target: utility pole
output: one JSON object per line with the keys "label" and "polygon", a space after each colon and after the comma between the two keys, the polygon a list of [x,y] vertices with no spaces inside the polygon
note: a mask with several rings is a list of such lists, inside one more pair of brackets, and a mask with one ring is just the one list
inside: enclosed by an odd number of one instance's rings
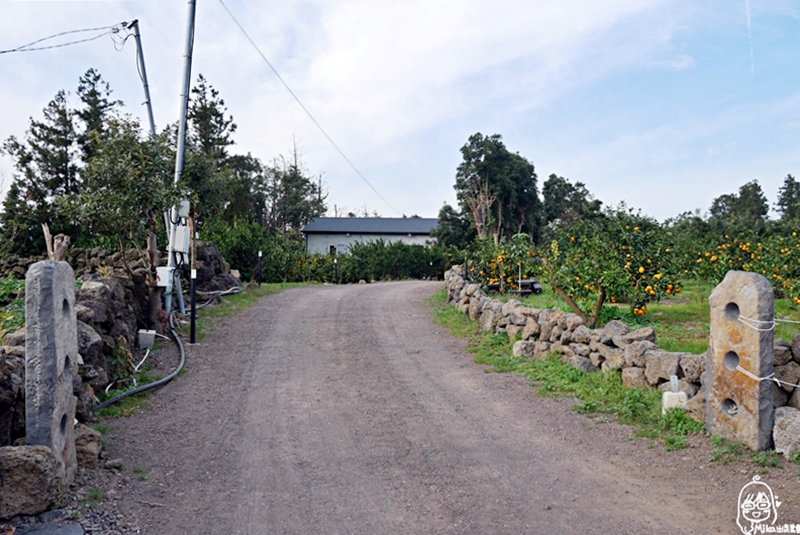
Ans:
{"label": "utility pole", "polygon": [[[181,101],[179,117],[179,126],[177,144],[175,173],[174,182],[178,183],[182,175],[185,158],[186,128],[191,77],[191,70],[195,24],[196,0],[188,0],[189,10],[186,43],[184,58],[184,68]],[[168,279],[165,300],[165,307],[168,317],[171,312],[172,304],[172,296],[175,278],[176,256],[175,249],[178,225],[180,218],[178,207],[172,206],[170,217],[170,237],[168,261]]]}
{"label": "utility pole", "polygon": [[145,98],[145,104],[147,108],[150,130],[151,134],[155,136],[156,132],[149,90],[149,86],[146,71],[138,23],[138,18],[129,24],[128,29],[133,29],[137,51],[137,65],[143,86]]}

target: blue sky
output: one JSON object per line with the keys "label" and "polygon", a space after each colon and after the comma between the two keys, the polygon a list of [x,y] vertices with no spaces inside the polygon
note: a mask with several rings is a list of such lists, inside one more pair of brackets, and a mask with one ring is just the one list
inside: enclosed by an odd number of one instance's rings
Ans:
{"label": "blue sky", "polygon": [[[197,0],[197,28],[193,74],[202,73],[220,92],[238,126],[235,151],[252,153],[266,162],[290,151],[295,138],[310,174],[323,174],[330,206],[375,210],[383,215],[416,214],[434,218],[444,202],[455,203],[453,184],[460,148],[472,133],[501,134],[508,148],[533,161],[541,184],[552,172],[582,183],[607,205],[623,202],[661,220],[686,211],[707,210],[714,199],[756,178],[773,204],[786,174],[800,175],[800,0],[749,0],[750,31],[747,0],[609,0],[605,1],[465,0],[322,0],[254,2],[226,0],[227,5],[315,117],[391,206],[371,191],[314,126],[231,21],[218,0]],[[157,126],[177,121],[187,2],[174,0],[78,1],[0,0],[0,49],[9,49],[57,32],[139,19]],[[132,40],[118,53],[107,37],[93,42],[58,50],[0,55],[0,139],[24,134],[30,116],[35,117],[59,89],[75,90],[78,78],[90,67],[97,68],[134,115],[144,118],[143,99],[135,68]],[[6,188],[13,172],[9,159],[0,158],[0,180]]]}

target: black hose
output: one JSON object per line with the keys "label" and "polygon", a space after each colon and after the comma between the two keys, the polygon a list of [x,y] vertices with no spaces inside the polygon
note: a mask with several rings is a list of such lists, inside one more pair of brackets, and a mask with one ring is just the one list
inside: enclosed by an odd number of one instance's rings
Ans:
{"label": "black hose", "polygon": [[[170,315],[169,321],[170,331],[180,350],[181,359],[177,369],[167,376],[159,380],[138,387],[120,394],[101,403],[92,410],[95,412],[109,406],[125,398],[163,385],[169,382],[177,376],[184,368],[186,359],[184,346],[174,326],[172,315]],[[239,288],[231,288],[231,289],[219,292],[207,292],[207,294],[217,294],[218,296],[239,293],[243,290]]]}
{"label": "black hose", "polygon": [[109,399],[100,404],[93,409],[94,412],[109,406],[125,398],[151,389],[166,384],[176,377],[180,373],[184,367],[186,358],[184,346],[175,328],[171,316],[170,318],[170,331],[180,350],[180,354],[181,358],[178,367],[169,375],[159,380],[140,386]]}

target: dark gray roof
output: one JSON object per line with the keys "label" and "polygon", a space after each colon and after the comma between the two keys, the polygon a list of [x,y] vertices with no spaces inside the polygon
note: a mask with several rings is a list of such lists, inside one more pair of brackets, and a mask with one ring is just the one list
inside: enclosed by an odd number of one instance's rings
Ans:
{"label": "dark gray roof", "polygon": [[431,231],[437,224],[437,219],[429,218],[330,218],[324,217],[315,219],[304,227],[302,232],[306,234],[315,233],[325,233],[342,234],[346,233],[359,234],[400,234],[429,235]]}

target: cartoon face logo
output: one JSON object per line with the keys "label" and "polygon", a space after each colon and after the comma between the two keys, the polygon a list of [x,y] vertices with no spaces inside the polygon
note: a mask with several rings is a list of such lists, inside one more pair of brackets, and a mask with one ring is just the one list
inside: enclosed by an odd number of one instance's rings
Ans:
{"label": "cartoon face logo", "polygon": [[748,535],[754,533],[758,524],[767,523],[771,525],[777,521],[777,509],[781,504],[773,494],[771,488],[760,480],[760,476],[754,476],[752,481],[744,486],[739,493],[737,523],[743,534]]}

